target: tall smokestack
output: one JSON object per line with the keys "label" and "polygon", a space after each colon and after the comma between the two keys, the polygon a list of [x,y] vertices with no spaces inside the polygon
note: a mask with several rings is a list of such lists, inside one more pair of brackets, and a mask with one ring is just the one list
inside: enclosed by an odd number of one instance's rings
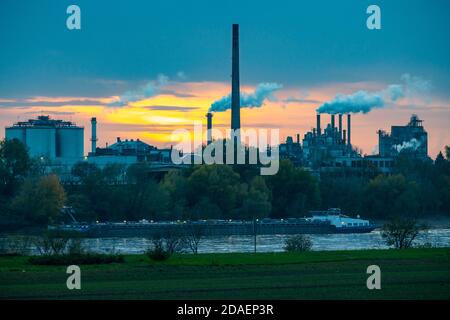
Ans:
{"label": "tall smokestack", "polygon": [[320,113],[317,114],[317,119],[316,132],[319,137],[321,133],[321,124]]}
{"label": "tall smokestack", "polygon": [[300,144],[300,134],[297,133],[296,136],[297,144]]}
{"label": "tall smokestack", "polygon": [[213,116],[211,112],[209,112],[206,114],[207,122],[207,143],[208,145],[211,144],[212,140],[212,118]]}
{"label": "tall smokestack", "polygon": [[339,141],[342,141],[343,138],[342,133],[343,135],[342,128],[342,114],[339,114],[338,121],[339,138]]}
{"label": "tall smokestack", "polygon": [[240,96],[239,63],[239,24],[233,24],[232,29],[232,92],[231,96],[232,100],[231,113],[231,129],[236,130],[240,129]]}
{"label": "tall smokestack", "polygon": [[96,151],[96,145],[97,139],[96,130],[97,122],[96,117],[92,117],[94,118],[91,118],[92,131],[91,132],[91,149],[92,153],[95,153]]}
{"label": "tall smokestack", "polygon": [[331,121],[332,137],[332,141],[334,144],[335,140],[335,114],[331,114]]}
{"label": "tall smokestack", "polygon": [[347,117],[347,144],[350,145],[351,145],[351,114],[348,114]]}
{"label": "tall smokestack", "polygon": [[343,133],[343,139],[342,137],[343,141],[344,146],[346,143],[346,131],[344,128]]}

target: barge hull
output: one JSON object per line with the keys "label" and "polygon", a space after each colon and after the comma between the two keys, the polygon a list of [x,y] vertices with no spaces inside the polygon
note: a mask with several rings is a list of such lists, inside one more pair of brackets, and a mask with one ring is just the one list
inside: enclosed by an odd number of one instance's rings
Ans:
{"label": "barge hull", "polygon": [[[168,235],[180,235],[195,232],[205,236],[221,236],[244,235],[264,235],[285,234],[289,235],[296,234],[329,234],[340,233],[334,226],[327,224],[281,225],[274,225],[266,224],[260,225],[245,224],[241,225],[209,225],[203,226],[183,225],[161,226],[156,225],[142,226],[136,226],[92,227],[86,232],[86,236],[94,238],[111,237],[152,237]],[[358,233],[369,232],[372,230],[354,230]],[[346,232],[351,232],[351,230],[346,230]]]}

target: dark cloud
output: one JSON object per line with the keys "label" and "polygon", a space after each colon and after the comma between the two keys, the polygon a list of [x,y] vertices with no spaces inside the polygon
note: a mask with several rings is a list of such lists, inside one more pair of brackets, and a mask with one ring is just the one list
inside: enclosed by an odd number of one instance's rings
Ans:
{"label": "dark cloud", "polygon": [[321,103],[321,101],[312,99],[307,99],[291,97],[289,97],[285,99],[284,98],[283,102],[288,103],[312,103],[316,104]]}
{"label": "dark cloud", "polygon": [[160,94],[165,94],[175,96],[181,98],[188,98],[197,97],[197,95],[189,93],[179,92],[175,91],[177,90],[162,89],[161,91],[160,89]]}
{"label": "dark cloud", "polygon": [[29,99],[17,99],[13,101],[0,102],[0,107],[9,108],[22,108],[37,107],[35,106],[49,108],[56,107],[72,105],[83,106],[93,106],[91,105],[99,106],[103,106],[107,105],[96,100],[90,99],[79,99],[69,100],[61,102],[49,101],[29,101]]}
{"label": "dark cloud", "polygon": [[33,115],[51,115],[68,116],[77,114],[77,112],[62,111],[48,110],[47,110],[44,110],[40,111],[33,111],[25,112],[22,114]]}
{"label": "dark cloud", "polygon": [[188,112],[190,111],[199,109],[199,107],[178,106],[145,106],[143,107],[150,110],[165,111],[171,111]]}

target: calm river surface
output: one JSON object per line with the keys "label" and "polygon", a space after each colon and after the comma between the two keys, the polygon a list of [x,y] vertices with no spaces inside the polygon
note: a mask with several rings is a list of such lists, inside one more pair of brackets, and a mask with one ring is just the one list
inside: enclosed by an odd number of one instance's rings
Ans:
{"label": "calm river surface", "polygon": [[[315,234],[310,236],[312,240],[313,244],[312,250],[344,250],[367,249],[381,249],[388,248],[384,243],[379,230],[372,231],[374,232],[363,234],[331,234],[323,235]],[[110,252],[131,253],[143,253],[150,245],[150,241],[144,238],[138,237],[132,237],[130,238],[95,238],[83,239],[83,247],[93,252],[106,253]],[[199,253],[253,252],[253,236],[221,236],[203,238],[200,243],[199,248]],[[441,228],[437,229],[432,229],[420,234],[415,242],[416,245],[425,244],[429,244],[435,247],[450,247],[450,228]],[[272,252],[283,251],[284,242],[288,235],[259,235],[257,238],[257,252]],[[5,241],[5,237],[0,235],[0,244]],[[31,252],[35,252],[33,247]]]}

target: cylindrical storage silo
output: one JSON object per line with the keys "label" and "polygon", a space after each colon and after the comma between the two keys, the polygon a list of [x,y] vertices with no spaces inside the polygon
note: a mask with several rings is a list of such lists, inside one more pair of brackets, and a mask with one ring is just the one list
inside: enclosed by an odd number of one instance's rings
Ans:
{"label": "cylindrical storage silo", "polygon": [[26,144],[29,148],[31,157],[47,157],[51,159],[56,157],[56,128],[36,127],[26,127]]}
{"label": "cylindrical storage silo", "polygon": [[56,156],[62,158],[71,159],[82,158],[84,154],[84,129],[79,127],[62,127],[57,129],[57,141]]}
{"label": "cylindrical storage silo", "polygon": [[14,127],[7,127],[5,130],[5,138],[8,140],[17,139],[21,142],[25,144],[25,129],[22,127],[16,127],[12,126]]}

